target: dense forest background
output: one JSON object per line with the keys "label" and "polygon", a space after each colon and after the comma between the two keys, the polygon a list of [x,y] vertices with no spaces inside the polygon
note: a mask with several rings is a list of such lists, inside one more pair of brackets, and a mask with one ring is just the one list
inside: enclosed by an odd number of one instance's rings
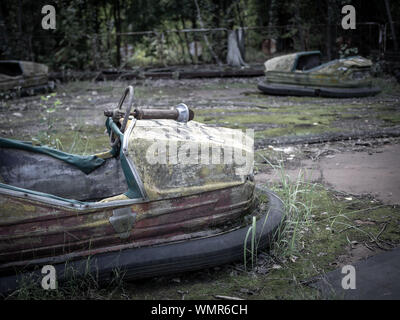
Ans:
{"label": "dense forest background", "polygon": [[[396,32],[400,38],[400,1],[388,0],[297,0],[161,0],[60,0],[56,1],[2,0],[0,4],[0,59],[16,59],[31,60],[46,63],[56,70],[69,68],[82,70],[117,67],[133,67],[139,65],[160,65],[193,63],[224,62],[227,50],[227,30],[244,27],[246,40],[246,61],[263,61],[268,55],[268,50],[263,50],[267,41],[274,41],[277,51],[320,50],[330,59],[339,56],[341,43],[356,47],[359,54],[370,55],[372,51],[395,50],[397,45]],[[351,3],[356,9],[357,30],[345,30],[341,29],[342,7]],[[40,8],[51,3],[56,9],[56,30],[44,30],[41,26],[43,15]]]}

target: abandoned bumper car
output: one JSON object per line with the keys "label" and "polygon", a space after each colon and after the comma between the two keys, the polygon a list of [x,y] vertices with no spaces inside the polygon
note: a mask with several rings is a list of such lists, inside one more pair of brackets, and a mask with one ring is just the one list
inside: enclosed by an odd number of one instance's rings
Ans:
{"label": "abandoned bumper car", "polygon": [[48,80],[48,67],[43,64],[28,61],[8,60],[0,61],[0,97],[11,98],[17,96],[23,96],[32,95],[40,93],[45,93],[53,90],[55,86],[54,82]]}
{"label": "abandoned bumper car", "polygon": [[370,69],[372,65],[371,61],[360,56],[357,56],[333,60],[329,62],[321,64],[321,51],[309,51],[285,55],[270,59],[265,62],[265,81],[259,83],[258,88],[263,92],[272,95],[318,96],[325,97],[340,98],[361,97],[375,95],[379,93],[380,89],[372,86],[370,74]]}
{"label": "abandoned bumper car", "polygon": [[[58,281],[65,277],[69,267],[80,274],[88,271],[97,274],[98,280],[108,281],[116,268],[128,279],[142,278],[204,268],[242,259],[254,231],[259,247],[265,247],[271,240],[282,218],[282,202],[267,189],[256,188],[253,177],[253,139],[242,131],[225,128],[211,127],[192,121],[194,114],[184,103],[170,110],[142,109],[131,110],[134,100],[132,87],[128,87],[115,110],[105,111],[107,129],[111,143],[111,151],[91,156],[72,155],[52,148],[4,138],[0,139],[0,256],[0,291],[11,291],[25,274],[40,274],[41,266],[52,265],[56,268]],[[121,108],[127,99],[127,108],[124,113]]]}

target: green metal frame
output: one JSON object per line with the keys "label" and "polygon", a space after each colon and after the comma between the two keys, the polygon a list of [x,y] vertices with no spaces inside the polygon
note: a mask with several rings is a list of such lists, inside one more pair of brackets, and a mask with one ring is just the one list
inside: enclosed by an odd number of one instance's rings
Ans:
{"label": "green metal frame", "polygon": [[28,189],[21,188],[1,183],[0,184],[0,188],[6,189],[8,190],[20,192],[26,194],[34,195],[61,201],[72,204],[79,205],[86,205],[84,204],[95,203],[93,202],[84,202],[77,200],[64,198],[60,197],[50,194],[36,191]]}
{"label": "green metal frame", "polygon": [[[114,146],[111,151],[114,156],[118,154],[120,158],[121,164],[122,169],[128,186],[128,191],[124,194],[128,197],[132,199],[137,198],[142,198],[143,196],[138,183],[134,176],[134,175],[129,165],[128,160],[121,147],[118,150],[117,146]],[[120,131],[118,127],[112,119],[111,117],[108,117],[106,121],[106,126],[109,136],[112,130],[119,138],[122,143],[124,140],[124,134]]]}

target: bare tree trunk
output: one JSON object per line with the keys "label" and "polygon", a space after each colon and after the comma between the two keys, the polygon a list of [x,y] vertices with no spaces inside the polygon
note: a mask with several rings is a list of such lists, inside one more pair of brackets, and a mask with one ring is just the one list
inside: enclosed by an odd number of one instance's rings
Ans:
{"label": "bare tree trunk", "polygon": [[104,19],[106,26],[106,48],[105,52],[106,52],[107,63],[111,63],[111,54],[110,56],[111,48],[111,32],[110,23],[112,14],[111,7],[108,11],[106,8],[106,6],[104,6],[103,9],[105,19]]}
{"label": "bare tree trunk", "polygon": [[22,0],[19,0],[18,3],[18,31],[21,37],[22,35]]}
{"label": "bare tree trunk", "polygon": [[295,21],[298,31],[301,52],[305,50],[305,41],[304,32],[303,30],[299,6],[300,6],[299,2],[297,2],[293,5]]}
{"label": "bare tree trunk", "polygon": [[327,21],[326,40],[326,48],[328,61],[332,59],[332,43],[331,32],[332,34],[331,25],[331,21],[332,13],[331,2],[330,0],[326,0],[327,6]]}
{"label": "bare tree trunk", "polygon": [[[184,32],[184,36],[186,44],[187,50],[187,51],[189,54],[189,56],[191,60],[192,64],[194,64],[194,60],[191,54],[190,53],[190,43],[186,32]],[[182,25],[185,30],[186,28],[186,26],[184,18],[181,16]]]}
{"label": "bare tree trunk", "polygon": [[[4,52],[8,46],[8,40],[6,26],[3,14],[2,6],[0,3],[0,44],[1,42],[0,48],[0,52]],[[6,56],[7,55],[1,56],[3,55],[0,55],[0,59],[3,58],[3,60]]]}
{"label": "bare tree trunk", "polygon": [[166,65],[164,57],[164,48],[165,36],[163,32],[161,32],[161,33],[157,35],[157,40],[159,45],[158,46],[158,53],[160,61],[163,66],[167,66]]}
{"label": "bare tree trunk", "polygon": [[245,59],[245,52],[246,54],[245,47],[245,31],[243,27],[240,28],[236,30],[237,34],[238,45],[241,55],[243,59],[244,61]]}
{"label": "bare tree trunk", "polygon": [[385,4],[387,13],[390,26],[393,39],[394,44],[394,48],[396,52],[398,49],[398,45],[395,30],[391,14],[390,9],[389,0],[385,0]]}
{"label": "bare tree trunk", "polygon": [[[238,30],[230,30],[228,36],[228,46],[227,63],[228,65],[238,67],[247,66],[247,65],[243,59],[242,56],[239,43],[238,43],[241,38],[238,34],[240,31]],[[239,29],[242,31],[244,29]]]}
{"label": "bare tree trunk", "polygon": [[114,17],[116,29],[116,51],[117,49],[116,56],[116,61],[117,67],[119,67],[121,63],[121,56],[120,52],[121,44],[121,35],[120,37],[121,29],[121,25],[120,6],[120,0],[114,0]]}
{"label": "bare tree trunk", "polygon": [[243,28],[244,26],[244,19],[242,14],[241,13],[242,11],[240,6],[240,2],[236,2],[235,7],[239,21],[240,27]]}
{"label": "bare tree trunk", "polygon": [[[20,43],[21,47],[26,48],[27,44],[25,40],[25,39],[22,27],[22,17],[23,13],[22,8],[22,0],[19,0],[18,3],[18,13],[17,17],[18,25],[18,36]],[[20,59],[28,59],[25,52],[26,52],[24,49],[23,51],[19,53],[20,57]]]}
{"label": "bare tree trunk", "polygon": [[[213,57],[217,64],[221,66],[222,64],[218,57],[213,50],[211,44],[209,43],[207,35],[204,33],[203,32],[203,37],[205,42]],[[197,0],[194,0],[195,5],[197,10],[197,15],[199,23],[201,27],[201,28],[205,28],[201,17],[199,5]]]}
{"label": "bare tree trunk", "polygon": [[[271,0],[268,13],[268,36],[271,38],[277,38],[279,35],[279,31],[278,33],[275,27],[278,24],[278,12],[277,8],[278,4],[277,0]],[[273,28],[274,26],[274,29],[271,28]]]}
{"label": "bare tree trunk", "polygon": [[[177,35],[179,40],[179,44],[181,48],[182,59],[184,64],[186,63],[185,54],[186,50],[185,49],[185,41],[182,37],[180,33],[181,32],[177,32]],[[176,29],[179,30],[180,28],[179,29],[179,25],[177,22],[176,27]],[[190,56],[190,53],[189,54]]]}

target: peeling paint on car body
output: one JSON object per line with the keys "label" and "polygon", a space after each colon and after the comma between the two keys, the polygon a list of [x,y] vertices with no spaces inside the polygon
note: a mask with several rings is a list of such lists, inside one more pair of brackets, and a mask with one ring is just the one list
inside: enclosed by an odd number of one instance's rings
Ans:
{"label": "peeling paint on car body", "polygon": [[[113,210],[122,208],[110,202],[108,207],[101,209],[94,209],[82,210],[62,208],[37,201],[0,194],[1,208],[8,208],[6,216],[4,209],[0,214],[0,270],[10,270],[18,266],[32,265],[36,262],[64,261],[97,253],[116,251],[123,249],[165,243],[219,233],[225,224],[239,218],[249,210],[254,200],[254,182],[247,181],[237,186],[200,193],[183,197],[156,201],[150,201],[122,207],[137,213],[136,221],[126,236],[122,238],[109,221],[113,214]],[[25,211],[24,206],[34,207],[34,211]]]}

